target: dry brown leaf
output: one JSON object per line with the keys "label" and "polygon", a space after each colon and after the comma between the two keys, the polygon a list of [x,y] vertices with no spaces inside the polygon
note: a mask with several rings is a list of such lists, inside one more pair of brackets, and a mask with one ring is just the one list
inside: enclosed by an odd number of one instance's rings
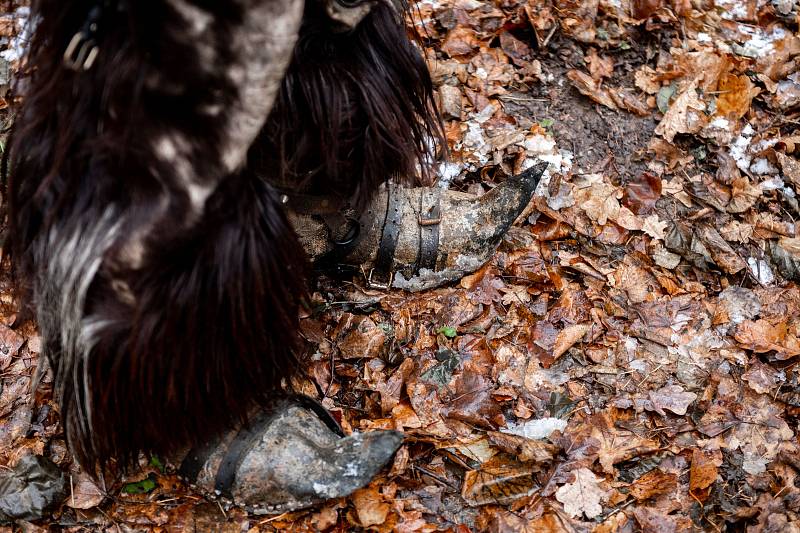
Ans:
{"label": "dry brown leaf", "polygon": [[743,258],[730,246],[714,228],[708,225],[702,225],[699,229],[697,233],[705,246],[714,262],[725,271],[731,274],[735,274],[746,268],[747,264]]}
{"label": "dry brown leaf", "polygon": [[325,506],[320,510],[312,515],[309,522],[314,526],[316,531],[324,531],[334,526],[338,520],[338,510],[342,505],[341,503],[337,502]]}
{"label": "dry brown leaf", "polygon": [[593,47],[591,47],[585,59],[592,79],[599,83],[604,78],[609,78],[613,75],[614,63],[613,58],[606,56],[602,57],[598,55],[597,50]]}
{"label": "dry brown leaf", "polygon": [[391,507],[390,504],[385,502],[382,494],[375,487],[371,486],[366,488],[358,490],[351,496],[358,518],[359,522],[362,527],[366,527],[384,524]]}
{"label": "dry brown leaf", "polygon": [[673,103],[667,111],[655,130],[656,134],[663,137],[671,143],[677,134],[690,133],[697,133],[705,126],[708,121],[705,114],[706,104],[697,96],[697,84],[692,82]]}
{"label": "dry brown leaf", "polygon": [[596,81],[586,73],[574,69],[567,72],[567,76],[578,91],[592,99],[592,100],[613,110],[618,110],[616,105],[606,89],[600,87]]}
{"label": "dry brown leaf", "polygon": [[595,175],[586,177],[590,180],[587,187],[579,187],[573,190],[573,195],[578,205],[584,210],[591,220],[602,226],[606,224],[609,219],[613,220],[617,218],[619,211],[620,205],[616,195],[621,195],[617,188],[603,180],[602,176]]}
{"label": "dry brown leaf", "polygon": [[705,453],[698,449],[694,449],[691,462],[689,487],[691,494],[697,499],[702,502],[709,496],[710,488],[716,480],[718,476],[718,468],[722,461],[720,452]]}
{"label": "dry brown leaf", "polygon": [[451,57],[465,56],[470,54],[479,47],[479,43],[476,32],[470,28],[461,26],[457,26],[447,34],[442,45],[442,50]]}
{"label": "dry brown leaf", "polygon": [[461,493],[469,505],[476,506],[490,504],[501,505],[508,504],[518,499],[534,494],[539,488],[529,466],[514,463],[504,459],[493,458],[478,469],[466,472]]}
{"label": "dry brown leaf", "polygon": [[775,152],[783,174],[787,178],[794,184],[796,188],[800,188],[800,161],[781,152]]}
{"label": "dry brown leaf", "polygon": [[635,480],[630,488],[630,494],[638,501],[642,501],[656,497],[661,495],[668,494],[676,489],[678,479],[676,473],[665,473],[658,469],[654,469]]}
{"label": "dry brown leaf", "polygon": [[736,75],[728,72],[720,77],[718,88],[719,93],[716,100],[716,116],[724,117],[730,120],[737,120],[741,118],[749,111],[753,98],[760,93],[760,89],[755,86],[747,75]]}
{"label": "dry brown leaf", "polygon": [[372,358],[381,357],[385,354],[387,341],[386,332],[375,324],[370,317],[346,314],[337,326],[336,336],[340,339],[337,344],[341,358]]}
{"label": "dry brown leaf", "polygon": [[785,147],[786,153],[789,154],[796,152],[800,146],[800,135],[789,135],[791,136],[782,137],[776,145],[776,149],[779,147]]}
{"label": "dry brown leaf", "polygon": [[763,318],[756,321],[745,321],[735,327],[734,337],[741,347],[759,353],[763,353],[775,350],[779,359],[787,359],[794,356],[800,355],[800,341],[790,329],[785,319],[773,324]]}
{"label": "dry brown leaf", "polygon": [[697,399],[697,394],[690,392],[686,392],[680,385],[668,385],[656,391],[650,391],[649,397],[658,413],[664,415],[664,410],[668,410],[678,415],[685,415],[689,406]]}
{"label": "dry brown leaf", "polygon": [[15,357],[21,347],[25,343],[25,338],[12,329],[0,324],[0,371],[4,370],[10,363],[13,357]]}
{"label": "dry brown leaf", "polygon": [[663,0],[632,0],[631,13],[634,18],[640,20],[646,19],[653,15],[656,11],[662,7]]}
{"label": "dry brown leaf", "polygon": [[694,528],[694,524],[690,518],[682,516],[673,516],[664,511],[648,507],[638,507],[633,510],[633,514],[642,531],[648,532],[669,533],[680,533],[690,531]]}
{"label": "dry brown leaf", "polygon": [[72,508],[85,510],[95,507],[101,503],[105,498],[103,491],[97,486],[90,476],[82,471],[80,471],[70,477],[70,494],[66,502],[67,506]]}
{"label": "dry brown leaf", "polygon": [[760,394],[767,394],[774,390],[781,382],[778,378],[778,372],[772,366],[762,363],[758,358],[754,358],[748,370],[742,375],[742,379],[747,382],[751,389]]}
{"label": "dry brown leaf", "polygon": [[557,500],[564,504],[564,511],[573,518],[583,515],[590,519],[597,517],[602,513],[602,503],[607,497],[609,493],[598,485],[602,480],[596,476],[592,471],[586,468],[581,468],[573,471],[574,481],[565,484],[557,490],[555,496]]}
{"label": "dry brown leaf", "polygon": [[761,188],[751,183],[747,177],[743,176],[733,180],[731,190],[731,199],[725,210],[730,213],[742,213],[752,208],[761,196],[763,192]]}
{"label": "dry brown leaf", "polygon": [[647,94],[654,95],[658,93],[661,87],[661,83],[658,79],[658,73],[653,69],[646,65],[642,65],[634,74],[635,86]]}
{"label": "dry brown leaf", "polygon": [[443,85],[438,90],[440,109],[445,118],[450,118],[458,120],[462,119],[463,99],[462,92],[458,87],[447,85]]}
{"label": "dry brown leaf", "polygon": [[508,31],[501,32],[499,37],[501,48],[510,59],[518,66],[523,67],[531,63],[533,59],[533,53],[530,47],[524,42],[516,38]]}
{"label": "dry brown leaf", "polygon": [[652,114],[649,106],[639,98],[636,94],[629,90],[622,88],[608,88],[607,93],[618,108],[623,109],[640,116],[649,116]]}
{"label": "dry brown leaf", "polygon": [[575,324],[566,327],[558,333],[553,351],[553,358],[557,359],[576,343],[580,341],[589,330],[591,325],[589,324]]}
{"label": "dry brown leaf", "polygon": [[487,434],[492,444],[496,446],[501,450],[512,455],[522,462],[533,462],[538,463],[551,462],[558,451],[558,446],[539,440],[535,440],[516,435],[500,432],[489,431]]}
{"label": "dry brown leaf", "polygon": [[652,214],[645,218],[641,228],[644,233],[655,239],[663,241],[665,238],[668,223],[664,221],[659,220],[658,215]]}

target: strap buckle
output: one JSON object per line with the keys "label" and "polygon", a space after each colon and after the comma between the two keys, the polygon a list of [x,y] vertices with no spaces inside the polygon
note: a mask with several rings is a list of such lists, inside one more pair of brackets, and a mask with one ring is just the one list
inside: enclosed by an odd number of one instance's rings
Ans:
{"label": "strap buckle", "polygon": [[104,11],[108,6],[109,2],[107,0],[105,3],[96,5],[92,7],[83,26],[71,39],[63,55],[63,62],[66,67],[75,71],[89,71],[95,63],[100,51],[98,40],[98,36],[100,28],[100,22],[104,15]]}
{"label": "strap buckle", "polygon": [[382,280],[373,279],[374,277],[377,278],[379,274],[376,272],[376,268],[371,268],[369,273],[365,275],[368,289],[385,290],[389,290],[392,285],[394,275],[393,271],[386,274],[386,279]]}
{"label": "strap buckle", "polygon": [[72,38],[63,56],[63,61],[66,67],[75,71],[87,71],[91,69],[95,62],[99,54],[99,47],[93,37],[89,34],[79,30]]}

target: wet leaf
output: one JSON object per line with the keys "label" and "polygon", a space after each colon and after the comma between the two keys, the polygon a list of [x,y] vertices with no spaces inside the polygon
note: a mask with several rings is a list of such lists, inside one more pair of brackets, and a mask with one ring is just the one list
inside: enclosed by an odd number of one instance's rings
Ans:
{"label": "wet leaf", "polygon": [[718,467],[722,460],[715,454],[708,454],[696,449],[693,452],[690,473],[690,477],[689,488],[693,496],[700,501],[704,501],[708,497],[711,487],[717,479],[718,473]]}
{"label": "wet leaf", "polygon": [[509,461],[502,461],[493,459],[477,470],[468,471],[465,475],[461,493],[469,505],[476,506],[490,504],[503,505],[533,494],[539,489],[531,470],[526,466]]}
{"label": "wet leaf", "polygon": [[126,483],[122,488],[123,493],[132,495],[149,493],[155,489],[157,485],[154,476],[149,477],[137,482]]}
{"label": "wet leaf", "polygon": [[661,197],[662,189],[661,179],[649,172],[643,172],[634,180],[626,184],[621,202],[625,206],[629,208],[632,212],[638,215],[647,215],[652,211],[656,204],[657,200]]}
{"label": "wet leaf", "polygon": [[456,328],[449,326],[444,326],[438,329],[437,328],[437,333],[441,334],[448,338],[454,338],[457,336],[457,332]]}
{"label": "wet leaf", "polygon": [[440,385],[446,385],[452,379],[453,373],[460,364],[460,358],[456,352],[448,349],[440,350],[437,354],[438,363],[422,373],[421,378],[426,381]]}

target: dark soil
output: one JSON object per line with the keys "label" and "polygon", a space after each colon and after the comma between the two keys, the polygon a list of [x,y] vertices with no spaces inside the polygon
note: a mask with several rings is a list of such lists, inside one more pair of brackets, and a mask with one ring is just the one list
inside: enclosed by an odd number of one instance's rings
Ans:
{"label": "dark soil", "polygon": [[[550,118],[553,122],[550,128],[559,147],[573,151],[576,173],[594,172],[597,165],[604,165],[608,157],[612,169],[616,170],[623,183],[645,170],[644,153],[658,122],[652,117],[640,117],[631,113],[615,112],[593,102],[570,84],[565,72],[573,68],[583,67],[583,51],[573,40],[555,39],[546,49],[537,56],[545,73],[553,76],[554,82],[531,86],[529,92],[516,92],[502,98],[505,112],[517,119],[523,128]],[[617,62],[624,65],[625,74],[611,81],[611,85],[633,86],[633,73],[638,66],[647,62],[652,53],[642,45],[617,56]]]}

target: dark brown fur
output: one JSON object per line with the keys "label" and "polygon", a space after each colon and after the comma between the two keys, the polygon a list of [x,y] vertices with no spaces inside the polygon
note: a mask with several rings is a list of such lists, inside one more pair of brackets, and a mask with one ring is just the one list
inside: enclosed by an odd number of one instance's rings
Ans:
{"label": "dark brown fur", "polygon": [[[219,148],[223,141],[215,120],[196,111],[206,105],[234,103],[236,91],[221,73],[229,59],[226,44],[245,14],[231,2],[193,0],[194,4],[214,16],[215,68],[206,69],[179,19],[164,0],[135,0],[106,20],[99,61],[89,72],[77,73],[64,67],[61,55],[93,3],[82,0],[33,0],[32,11],[41,17],[28,56],[23,99],[10,150],[8,249],[23,299],[38,313],[46,353],[55,371],[57,400],[70,447],[85,468],[103,470],[115,459],[123,466],[133,464],[141,451],[168,454],[183,446],[201,443],[245,417],[255,404],[265,404],[296,367],[298,307],[306,295],[306,260],[266,180],[295,187],[310,170],[313,186],[347,195],[367,195],[386,177],[417,175],[428,135],[434,142],[442,137],[427,70],[389,8],[381,5],[352,33],[337,36],[327,31],[318,13],[308,10],[294,60],[269,120],[244,170],[226,173]],[[152,140],[167,128],[178,132],[191,146],[190,164],[199,182],[216,184],[199,218],[187,218],[191,200],[171,167],[154,156]],[[125,245],[136,231],[145,231],[144,261],[133,268],[120,259]]]}
{"label": "dark brown fur", "polygon": [[343,33],[335,31],[318,3],[313,1],[306,4],[306,13],[292,63],[287,71],[279,97],[253,153],[252,165],[265,173],[272,173],[271,180],[287,187],[302,187],[313,193],[350,196],[363,203],[379,185],[390,178],[408,185],[417,185],[430,178],[431,167],[443,154],[436,151],[446,149],[442,124],[435,104],[431,79],[424,60],[391,7],[380,3],[354,31]]}

